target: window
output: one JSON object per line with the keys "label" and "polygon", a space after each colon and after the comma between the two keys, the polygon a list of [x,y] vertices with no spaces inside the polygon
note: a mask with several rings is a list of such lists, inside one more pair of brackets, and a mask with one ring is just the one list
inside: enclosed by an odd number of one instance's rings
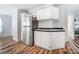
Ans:
{"label": "window", "polygon": [[2,32],[2,19],[0,17],[0,32]]}

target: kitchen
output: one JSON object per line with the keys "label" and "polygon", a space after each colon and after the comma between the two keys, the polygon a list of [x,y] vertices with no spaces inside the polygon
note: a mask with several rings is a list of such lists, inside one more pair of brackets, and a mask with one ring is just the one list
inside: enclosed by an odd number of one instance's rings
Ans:
{"label": "kitchen", "polygon": [[[62,58],[68,59],[72,58],[77,59],[79,52],[79,6],[78,1],[71,1],[68,0],[68,2],[63,0],[50,0],[52,1],[46,0],[28,0],[20,0],[16,1],[16,0],[11,1],[9,0],[10,1],[5,0],[7,1],[2,0],[0,6],[0,54],[1,54],[0,58],[11,59],[11,58],[16,59],[16,58],[23,59],[21,58],[30,59],[42,59],[40,58],[47,59],[52,59],[50,58],[59,59],[64,59]],[[77,2],[77,4],[75,3]]]}
{"label": "kitchen", "polygon": [[[58,21],[57,22],[59,21],[59,8],[55,7],[51,5],[47,5],[42,7],[37,11],[36,10],[36,15],[33,14],[32,15],[28,15],[26,13],[22,13],[21,16],[22,21],[21,19],[21,21],[23,25],[22,27],[21,25],[22,29],[21,34],[22,32],[21,36],[21,40],[25,42],[27,44],[32,46],[33,44],[39,47],[44,48],[50,50],[60,49],[65,47],[65,38],[66,40],[65,35],[65,29],[62,27],[54,27],[54,22]],[[34,20],[34,19],[36,16],[36,21],[31,21]],[[33,33],[32,30],[31,25],[34,29],[33,28]],[[23,28],[27,28],[27,30],[25,29],[24,31]],[[37,24],[32,24],[35,22]],[[33,36],[34,38],[35,39],[32,38]],[[32,16],[33,15],[33,19]],[[23,18],[25,17],[25,19]],[[23,20],[24,19],[24,22]],[[35,26],[32,26],[33,25]]]}
{"label": "kitchen", "polygon": [[[60,53],[59,54],[69,53],[67,54],[77,53],[78,49],[76,49],[71,46],[73,46],[73,42],[75,42],[74,39],[75,39],[74,32],[74,18],[73,14],[69,13],[72,8],[69,8],[74,5],[64,5],[52,4],[38,5],[40,4],[34,5],[30,5],[31,4],[27,5],[26,3],[26,5],[27,6],[24,5],[17,5],[17,8],[19,6],[25,6],[25,7],[25,8],[19,7],[21,8],[14,9],[10,10],[9,14],[11,14],[10,22],[9,22],[11,25],[11,27],[8,23],[7,26],[4,28],[6,29],[6,27],[10,30],[8,30],[6,35],[9,35],[7,36],[3,36],[4,38],[0,37],[0,39],[2,39],[0,42],[0,44],[2,44],[0,48],[0,50],[3,50],[1,51],[0,52],[1,53],[19,53],[32,54],[30,53],[37,54],[54,54],[52,53],[56,54]],[[32,8],[32,6],[39,6],[32,9],[28,9],[31,8]],[[8,22],[9,21],[7,18],[7,24]],[[3,13],[5,12],[2,9]],[[7,39],[5,40],[4,40],[5,37]],[[26,7],[26,6],[28,7],[27,10]],[[78,40],[75,41],[78,42]],[[75,53],[74,50],[74,48],[75,49]],[[15,6],[16,6],[16,5],[12,5]],[[29,8],[28,6],[30,6]],[[8,40],[8,44],[7,42]],[[3,44],[4,43],[6,44]],[[72,49],[69,49],[70,48]]]}

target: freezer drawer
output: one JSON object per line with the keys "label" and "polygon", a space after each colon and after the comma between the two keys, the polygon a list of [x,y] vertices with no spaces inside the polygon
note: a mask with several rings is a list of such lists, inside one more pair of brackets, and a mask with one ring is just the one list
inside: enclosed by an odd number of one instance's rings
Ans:
{"label": "freezer drawer", "polygon": [[30,27],[27,27],[23,28],[23,42],[29,45],[33,44],[32,43],[32,28]]}

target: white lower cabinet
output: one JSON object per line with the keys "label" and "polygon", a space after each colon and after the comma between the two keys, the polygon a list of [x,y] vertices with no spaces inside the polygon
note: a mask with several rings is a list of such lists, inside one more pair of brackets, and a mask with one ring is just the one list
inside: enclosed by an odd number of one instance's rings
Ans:
{"label": "white lower cabinet", "polygon": [[65,46],[65,32],[47,32],[39,31],[35,31],[34,33],[34,37],[35,45],[36,45],[43,48],[50,50],[64,48]]}
{"label": "white lower cabinet", "polygon": [[41,47],[48,49],[49,48],[50,50],[51,46],[49,34],[48,32],[41,32],[41,40],[40,44],[41,42]]}
{"label": "white lower cabinet", "polygon": [[42,45],[41,44],[40,41],[41,43],[41,35],[40,34],[42,33],[35,31],[34,34],[34,44],[38,46]]}
{"label": "white lower cabinet", "polygon": [[55,32],[51,33],[51,37],[50,35],[51,38],[51,42],[50,40],[52,48],[53,49],[58,49],[66,47],[65,46],[65,32]]}

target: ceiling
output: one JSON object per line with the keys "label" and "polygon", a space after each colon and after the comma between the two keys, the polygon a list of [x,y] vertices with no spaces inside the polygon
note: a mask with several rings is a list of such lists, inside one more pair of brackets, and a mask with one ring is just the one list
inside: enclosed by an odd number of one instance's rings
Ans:
{"label": "ceiling", "polygon": [[[12,9],[16,8],[21,9],[29,10],[40,7],[46,5],[44,4],[0,4],[0,9],[5,9],[3,10],[8,9]],[[52,4],[53,6],[58,7],[65,6],[63,7],[67,9],[66,10],[67,12],[75,15],[75,17],[78,17],[79,15],[79,4]]]}
{"label": "ceiling", "polygon": [[7,9],[5,8],[11,9],[15,8],[22,9],[30,10],[34,8],[39,7],[45,4],[0,4],[0,9]]}

